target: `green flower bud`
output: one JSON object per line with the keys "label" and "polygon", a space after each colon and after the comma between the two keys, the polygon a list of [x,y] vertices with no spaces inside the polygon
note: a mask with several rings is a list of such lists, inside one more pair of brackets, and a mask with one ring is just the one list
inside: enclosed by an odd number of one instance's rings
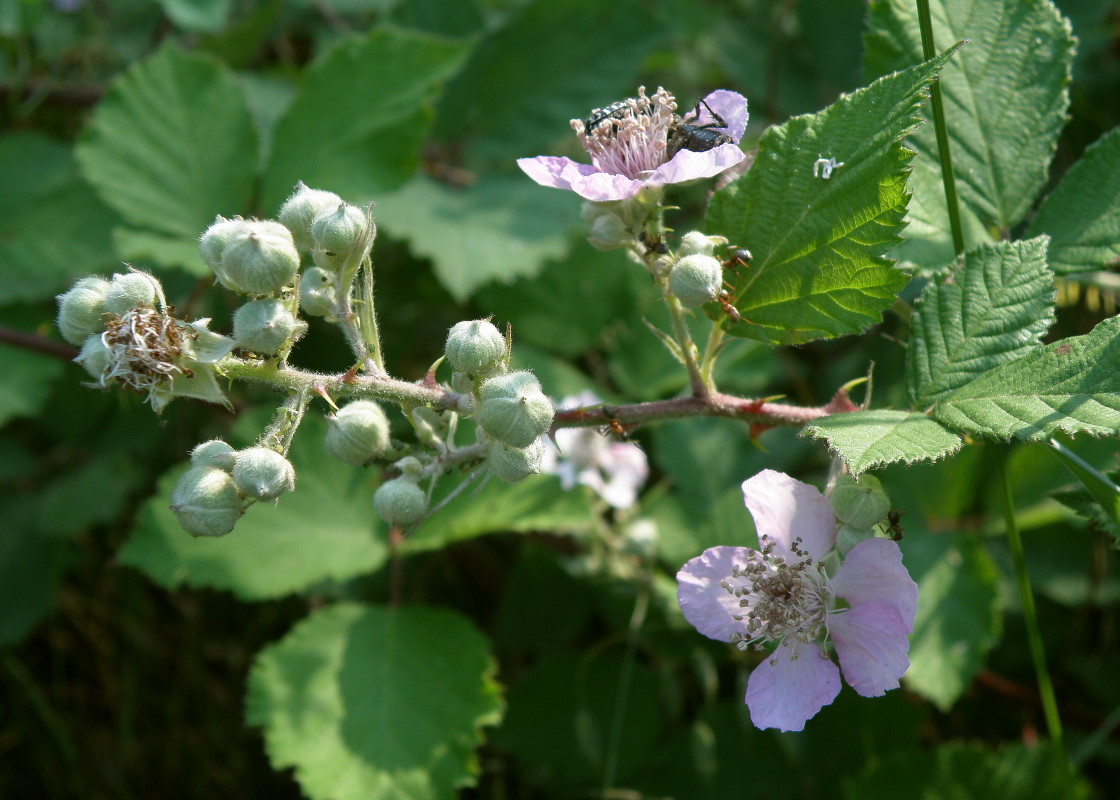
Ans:
{"label": "green flower bud", "polygon": [[499,329],[487,319],[458,322],[450,328],[446,342],[444,351],[448,361],[456,372],[485,375],[493,371],[506,352],[506,342]]}
{"label": "green flower bud", "polygon": [[181,526],[192,536],[223,536],[231,531],[243,512],[242,499],[230,474],[216,467],[194,466],[181,476],[173,489],[170,508],[176,515]]}
{"label": "green flower bud", "polygon": [[864,474],[857,483],[849,474],[842,474],[837,479],[828,498],[836,517],[843,523],[858,529],[869,529],[886,517],[891,508],[890,500],[878,479],[871,475]]}
{"label": "green flower bud", "polygon": [[720,262],[711,256],[698,254],[683,256],[673,266],[669,275],[669,289],[685,307],[696,307],[713,300],[720,294],[722,281],[722,268]]}
{"label": "green flower bud", "polygon": [[113,275],[105,294],[104,311],[121,316],[131,309],[143,307],[154,308],[156,304],[157,292],[157,283],[153,276],[140,272],[127,272]]}
{"label": "green flower bud", "polygon": [[216,274],[220,273],[221,267],[221,255],[225,248],[236,235],[242,231],[249,222],[239,217],[227,219],[218,214],[214,223],[204,231],[199,240],[200,254],[203,260]]}
{"label": "green flower bud", "polygon": [[402,476],[383,483],[375,492],[373,498],[373,506],[378,515],[390,525],[404,527],[420,521],[427,511],[427,502],[425,494],[412,476]]}
{"label": "green flower bud", "polygon": [[247,496],[263,499],[275,499],[285,492],[294,491],[295,479],[294,468],[284,456],[270,449],[258,446],[236,452],[232,473],[232,478],[238,489]]}
{"label": "green flower bud", "polygon": [[237,451],[230,445],[219,438],[198,444],[191,452],[190,457],[192,465],[203,467],[215,467],[227,471],[232,471]]}
{"label": "green flower bud", "polygon": [[354,249],[371,243],[376,229],[368,215],[366,209],[345,203],[340,203],[334,208],[315,217],[310,226],[310,233],[317,252],[322,251],[327,257],[329,265],[334,265],[335,259],[344,260]]}
{"label": "green flower bud", "polygon": [[66,292],[57,296],[58,310],[56,321],[60,333],[67,342],[76,346],[81,345],[88,336],[100,333],[105,327],[102,319],[105,298],[110,282],[98,276],[89,276],[78,281]]}
{"label": "green flower bud", "polygon": [[262,354],[275,355],[285,343],[301,335],[306,329],[307,325],[295,317],[282,301],[271,299],[260,299],[246,303],[235,312],[233,319],[233,335],[238,347]]}
{"label": "green flower bud", "polygon": [[[691,231],[682,236],[678,252],[680,256],[699,255],[712,256],[715,246],[713,238],[706,235],[699,231]],[[722,240],[724,237],[715,237]]]}
{"label": "green flower bud", "polygon": [[492,472],[502,480],[511,483],[517,482],[531,475],[540,473],[545,447],[543,440],[538,438],[525,448],[514,448],[500,442],[492,443],[489,453],[489,465]]}
{"label": "green flower bud", "polygon": [[312,316],[329,318],[333,316],[337,301],[337,297],[334,285],[335,278],[334,274],[318,267],[310,267],[302,273],[299,287],[301,307],[305,314]]}
{"label": "green flower bud", "polygon": [[845,555],[858,543],[875,535],[875,529],[864,529],[845,524],[840,526],[837,532],[836,547],[841,556]]}
{"label": "green flower bud", "polygon": [[78,356],[72,360],[81,365],[91,377],[100,380],[107,369],[109,364],[109,349],[105,344],[100,334],[94,334],[87,337],[82,346]]}
{"label": "green flower bud", "polygon": [[360,466],[386,454],[390,449],[390,423],[380,404],[371,400],[357,400],[346,404],[335,414],[327,417],[328,426],[324,441],[325,447],[331,455],[345,463]]}
{"label": "green flower bud", "polygon": [[544,395],[536,378],[530,372],[515,372],[490,378],[482,384],[480,391],[481,406],[478,415],[478,422],[488,435],[510,446],[525,448],[548,430],[553,421],[554,411],[551,400]]}
{"label": "green flower bud", "polygon": [[339,207],[343,202],[339,196],[329,191],[311,189],[300,181],[279,211],[277,219],[291,231],[296,247],[301,251],[310,252],[314,247],[314,241],[310,233],[310,227],[315,218],[325,213],[330,213]]}
{"label": "green flower bud", "polygon": [[222,250],[219,268],[215,270],[219,281],[231,290],[252,295],[267,295],[277,293],[292,281],[299,267],[299,256],[289,230],[278,222],[266,220],[245,222]]}
{"label": "green flower bud", "polygon": [[588,239],[588,243],[598,250],[606,251],[620,248],[626,245],[630,238],[625,222],[615,214],[606,213],[597,216],[591,224]]}

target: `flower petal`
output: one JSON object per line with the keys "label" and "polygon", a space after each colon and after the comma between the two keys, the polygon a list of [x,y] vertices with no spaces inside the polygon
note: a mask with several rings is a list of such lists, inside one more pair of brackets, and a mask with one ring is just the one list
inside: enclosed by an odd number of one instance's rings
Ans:
{"label": "flower petal", "polygon": [[730,578],[733,566],[744,566],[751,552],[748,548],[725,546],[717,546],[706,550],[700,555],[687,562],[677,574],[678,588],[678,603],[687,621],[702,634],[713,639],[729,642],[734,634],[743,631],[743,623],[732,617],[743,612],[738,599],[721,586],[720,582]]}
{"label": "flower petal", "polygon": [[765,537],[789,551],[794,538],[800,537],[804,548],[816,562],[822,559],[833,546],[836,535],[835,517],[827,501],[816,488],[776,471],[764,470],[741,484],[745,503],[753,518],[760,540]]}
{"label": "flower petal", "polygon": [[817,645],[787,640],[768,659],[757,666],[750,675],[745,698],[753,724],[760,729],[775,728],[784,731],[801,731],[807,720],[813,716],[824,706],[831,703],[840,692],[840,677],[838,668]]}
{"label": "flower petal", "polygon": [[861,695],[867,697],[878,696],[899,686],[899,680],[909,667],[908,652],[907,626],[895,608],[886,602],[871,601],[855,606],[844,612],[829,615],[827,622],[828,631],[834,643],[845,680]]}
{"label": "flower petal", "polygon": [[[714,91],[704,98],[704,104],[722,118],[726,125],[722,127],[735,142],[739,142],[745,130],[748,120],[747,99],[740,94],[729,90],[721,90]],[[703,104],[700,104],[699,124],[716,123],[715,119],[708,113]]]}
{"label": "flower petal", "polygon": [[612,442],[609,447],[600,457],[600,465],[607,479],[604,485],[596,491],[612,508],[623,509],[633,506],[637,499],[637,493],[648,477],[648,461],[644,452],[637,445],[629,443]]}
{"label": "flower petal", "polygon": [[917,607],[918,587],[902,564],[902,554],[896,542],[884,538],[870,538],[856,544],[847,555],[840,569],[830,583],[835,594],[845,600],[853,607],[869,601],[884,602],[894,607],[902,619],[908,634],[912,631]]}
{"label": "flower petal", "polygon": [[696,179],[711,177],[742,161],[746,157],[736,144],[722,144],[706,152],[695,152],[687,150],[681,150],[674,155],[672,159],[659,167],[651,173],[646,182],[652,185],[680,183]]}
{"label": "flower petal", "polygon": [[632,179],[622,175],[601,172],[589,165],[579,165],[588,167],[592,172],[585,172],[578,176],[571,176],[571,190],[585,199],[598,202],[621,200],[632,197],[638,193],[645,184],[643,180]]}
{"label": "flower petal", "polygon": [[517,159],[518,166],[533,180],[543,186],[567,190],[571,190],[571,180],[573,176],[579,177],[581,167],[595,171],[591,165],[580,164],[566,157],[546,156],[539,156],[534,158],[523,158]]}

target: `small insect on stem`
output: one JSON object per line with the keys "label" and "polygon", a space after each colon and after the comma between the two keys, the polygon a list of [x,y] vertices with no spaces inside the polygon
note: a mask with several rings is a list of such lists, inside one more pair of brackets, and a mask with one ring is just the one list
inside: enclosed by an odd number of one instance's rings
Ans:
{"label": "small insect on stem", "polygon": [[899,525],[900,519],[904,512],[892,508],[888,513],[886,521],[887,525],[885,532],[890,539],[897,542],[903,538],[903,528]]}
{"label": "small insect on stem", "polygon": [[597,429],[600,434],[605,436],[612,435],[623,441],[629,441],[630,437],[630,432],[637,426],[625,426],[614,416],[612,407],[605,405],[601,407],[603,413],[607,420],[607,425],[601,427]]}
{"label": "small insect on stem", "polygon": [[647,231],[642,231],[639,236],[641,242],[644,247],[651,252],[658,255],[666,255],[669,251],[668,247],[660,236],[651,234]]}
{"label": "small insect on stem", "polygon": [[728,291],[724,290],[714,299],[718,302],[725,314],[730,318],[732,322],[737,322],[741,321],[741,315],[737,308],[731,302],[731,296]]}

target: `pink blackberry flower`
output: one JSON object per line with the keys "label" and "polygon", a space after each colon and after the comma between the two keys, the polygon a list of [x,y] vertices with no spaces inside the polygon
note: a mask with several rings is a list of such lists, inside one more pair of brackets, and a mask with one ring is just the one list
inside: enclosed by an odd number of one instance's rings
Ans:
{"label": "pink blackberry flower", "polygon": [[[908,667],[908,635],[912,632],[917,603],[917,587],[902,565],[898,544],[886,538],[869,538],[853,546],[833,575],[827,569],[836,540],[836,521],[828,502],[815,488],[768,469],[745,481],[742,486],[746,506],[754,518],[761,550],[729,546],[713,547],[686,563],[678,574],[678,601],[687,621],[708,638],[732,642],[741,648],[776,642],[773,652],[750,674],[745,699],[755,726],[796,732],[840,691],[840,674],[863,697],[879,696],[896,687]],[[839,670],[827,653],[831,642],[839,660]]]}
{"label": "pink blackberry flower", "polygon": [[595,111],[585,120],[572,120],[571,125],[591,158],[591,164],[580,163],[566,157],[546,156],[518,159],[518,165],[531,179],[544,186],[570,190],[590,201],[614,201],[634,197],[643,187],[678,183],[716,175],[746,158],[737,145],[745,130],[748,117],[746,98],[730,90],[715,90],[683,117],[676,115],[676,99],[662,88],[649,97],[640,86],[638,96]]}

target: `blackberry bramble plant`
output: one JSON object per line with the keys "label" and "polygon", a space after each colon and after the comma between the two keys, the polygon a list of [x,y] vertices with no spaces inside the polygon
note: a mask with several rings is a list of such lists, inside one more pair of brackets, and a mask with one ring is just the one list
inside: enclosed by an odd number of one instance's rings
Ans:
{"label": "blackberry bramble plant", "polygon": [[[228,589],[244,600],[306,597],[307,615],[255,656],[247,681],[246,720],[262,732],[267,757],[311,798],[452,798],[461,787],[546,796],[716,797],[740,786],[743,763],[774,765],[799,795],[842,782],[850,797],[957,784],[991,787],[1022,773],[1040,797],[1082,796],[1081,768],[1108,737],[1110,718],[1083,723],[1082,750],[1067,749],[1062,701],[1082,663],[1056,688],[1037,596],[1059,597],[1055,572],[1029,570],[1024,530],[1060,527],[1063,548],[1090,541],[1114,549],[1120,509],[1113,473],[1120,422],[1120,319],[1109,310],[1088,321],[1057,313],[1075,285],[1105,292],[1120,249],[1120,135],[1108,132],[1062,175],[1048,173],[1067,112],[1074,47],[1069,23],[1048,0],[1015,4],[946,0],[934,20],[899,1],[877,0],[868,6],[863,85],[818,112],[764,126],[758,109],[774,105],[746,91],[587,90],[575,79],[525,98],[488,66],[506,35],[524,50],[545,3],[532,3],[474,46],[386,29],[339,46],[311,71],[262,152],[231,74],[172,48],[141,67],[95,114],[80,153],[93,176],[108,162],[107,132],[144,124],[128,111],[147,83],[211,75],[213,91],[237,106],[245,148],[229,163],[256,165],[241,203],[218,201],[193,223],[191,268],[208,272],[192,296],[150,264],[80,279],[57,299],[57,327],[95,388],[137,393],[166,419],[189,399],[237,413],[237,421],[203,435],[160,484],[117,558],[165,584]],[[1005,635],[1025,638],[1037,705],[1015,710],[1024,727],[1003,751],[950,740],[981,689],[1009,685],[984,670],[1003,629],[1001,597],[1014,595],[1023,623]],[[805,753],[830,752],[855,765],[843,776],[824,775]],[[470,138],[491,121],[503,132],[475,152]],[[204,295],[229,315],[191,318]],[[372,119],[351,103],[379,86]],[[443,317],[441,291],[471,310]],[[625,47],[617,35],[596,50],[606,60]],[[135,241],[158,251],[165,225]],[[1071,480],[1058,505],[1038,498]],[[472,95],[479,74],[498,87]],[[626,31],[643,23],[627,2]]]}

